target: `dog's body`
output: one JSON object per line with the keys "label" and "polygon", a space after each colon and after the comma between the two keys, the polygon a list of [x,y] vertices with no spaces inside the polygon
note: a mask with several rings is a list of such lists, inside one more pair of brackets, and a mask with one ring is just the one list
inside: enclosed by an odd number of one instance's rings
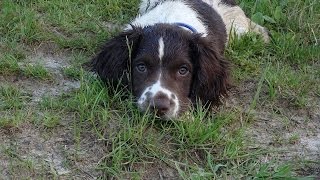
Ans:
{"label": "dog's body", "polygon": [[[142,0],[139,9],[139,15],[133,22],[134,25],[136,23],[143,26],[147,25],[151,25],[157,23],[168,23],[183,22],[191,25],[197,29],[199,33],[206,35],[207,27],[203,23],[203,21],[199,20],[199,16],[205,16],[205,13],[210,13],[211,10],[207,10],[203,7],[195,7],[196,5],[201,6],[202,3],[198,4],[196,0],[182,0],[178,1],[166,0]],[[227,35],[232,35],[233,32],[240,36],[251,31],[256,33],[261,34],[264,41],[268,42],[269,38],[267,30],[263,27],[255,23],[248,19],[243,11],[240,7],[236,5],[235,0],[201,0],[210,6],[222,19],[226,29]],[[148,13],[148,15],[144,15]]]}
{"label": "dog's body", "polygon": [[[229,83],[229,64],[224,57],[224,51],[228,38],[228,34],[234,31],[238,36],[250,31],[260,33],[267,42],[268,36],[264,28],[251,22],[233,0],[143,0],[140,6],[139,15],[125,28],[124,32],[108,41],[103,49],[93,60],[94,69],[104,81],[110,81],[116,84],[121,78],[121,83],[130,87],[137,100],[138,107],[144,112],[148,109],[153,110],[160,116],[166,118],[176,117],[183,112],[187,110],[189,106],[199,100],[206,105],[219,104],[221,96],[226,96]],[[131,79],[126,78],[125,74],[130,74]]]}

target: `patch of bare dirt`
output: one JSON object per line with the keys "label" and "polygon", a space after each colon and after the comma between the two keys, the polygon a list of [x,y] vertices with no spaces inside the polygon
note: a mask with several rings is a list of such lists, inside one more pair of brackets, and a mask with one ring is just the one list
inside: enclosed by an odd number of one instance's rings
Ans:
{"label": "patch of bare dirt", "polygon": [[78,81],[68,79],[63,76],[63,72],[64,68],[70,67],[70,62],[71,56],[66,52],[60,51],[55,45],[49,44],[43,44],[34,49],[34,53],[27,57],[26,61],[24,62],[32,65],[39,64],[44,66],[50,73],[53,77],[53,81],[48,81],[45,83],[33,80],[22,80],[17,82],[22,88],[32,92],[33,102],[39,102],[44,95],[49,96],[57,96],[63,93],[69,92],[80,87],[80,82]]}
{"label": "patch of bare dirt", "polygon": [[[25,124],[18,129],[18,132],[13,133],[0,129],[1,152],[0,161],[2,175],[0,179],[6,179],[10,177],[20,178],[23,177],[35,178],[44,177],[52,177],[84,179],[96,179],[99,175],[97,171],[95,171],[95,162],[98,162],[104,154],[104,145],[100,142],[95,141],[93,137],[87,136],[82,138],[80,143],[75,142],[72,130],[65,127],[58,128],[44,132],[29,124]],[[24,165],[22,165],[28,162],[32,162],[32,165],[29,170],[25,170]]]}
{"label": "patch of bare dirt", "polygon": [[0,86],[2,83],[11,84],[17,86],[21,90],[22,90],[26,93],[31,95],[31,103],[37,103],[45,96],[58,96],[64,93],[66,93],[79,88],[80,86],[80,82],[75,80],[69,79],[64,76],[63,73],[64,68],[70,67],[70,61],[71,59],[70,54],[66,51],[62,51],[54,44],[47,43],[45,44],[41,44],[33,49],[33,53],[29,54],[24,61],[19,63],[19,66],[24,67],[27,65],[34,65],[38,64],[45,67],[52,77],[51,79],[45,80],[41,80],[33,78],[32,77],[28,78],[24,76],[19,75],[15,76],[0,76]]}
{"label": "patch of bare dirt", "polygon": [[[70,121],[75,117],[64,117],[60,127],[45,130],[27,122],[21,125],[17,128],[10,128],[0,129],[0,179],[5,179],[26,177],[31,179],[45,177],[68,179],[95,179],[100,175],[96,169],[96,163],[103,157],[105,149],[105,145],[98,141],[88,133],[86,136],[81,136],[78,143],[75,140],[74,129],[70,127],[75,123]],[[75,80],[66,78],[63,74],[63,69],[70,66],[70,53],[59,50],[54,44],[42,44],[34,49],[33,53],[29,54],[25,60],[18,65],[21,66],[40,64],[46,68],[53,77],[49,80],[42,80],[18,75],[14,76],[0,76],[0,84],[9,84],[17,87],[30,97],[27,106],[36,106],[44,96],[53,97],[78,89],[80,86],[80,82]],[[32,112],[36,114],[42,112]]]}
{"label": "patch of bare dirt", "polygon": [[[258,104],[255,111],[249,110],[251,104],[257,88],[257,83],[249,81],[238,86],[234,91],[231,96],[227,101],[227,106],[232,107],[242,107],[244,111],[249,111],[249,113],[253,115],[253,121],[251,127],[247,129],[246,134],[251,143],[256,146],[265,148],[274,154],[272,157],[264,157],[265,161],[273,160],[276,159],[284,161],[305,160],[309,160],[317,162],[320,162],[320,101],[319,97],[313,97],[309,98],[308,104],[304,107],[299,108],[291,105],[285,100],[282,102],[277,102],[274,104],[269,104],[262,102],[265,94],[261,93],[260,98],[260,104]],[[317,171],[312,172],[309,170],[301,174],[313,175],[317,175]],[[320,164],[314,166],[312,169],[320,169]]]}

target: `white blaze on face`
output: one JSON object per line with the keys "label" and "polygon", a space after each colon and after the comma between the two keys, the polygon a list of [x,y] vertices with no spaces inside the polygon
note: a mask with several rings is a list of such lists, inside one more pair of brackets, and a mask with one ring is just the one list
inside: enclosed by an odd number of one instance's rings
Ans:
{"label": "white blaze on face", "polygon": [[160,63],[161,64],[163,56],[164,56],[164,42],[162,37],[160,37],[159,42],[159,50],[158,51],[159,55]]}
{"label": "white blaze on face", "polygon": [[[179,109],[179,102],[178,98],[175,93],[172,92],[166,88],[161,85],[162,74],[161,67],[160,68],[160,73],[158,78],[156,82],[150,86],[146,87],[141,96],[139,97],[138,102],[138,106],[141,110],[146,111],[151,103],[154,101],[155,95],[160,94],[158,93],[165,94],[169,101],[173,101],[173,105],[164,116],[168,118],[175,117],[176,117]],[[164,55],[164,42],[162,37],[160,37],[158,42],[159,44],[158,49],[159,59],[160,61],[159,66],[163,65],[162,64],[162,59]]]}

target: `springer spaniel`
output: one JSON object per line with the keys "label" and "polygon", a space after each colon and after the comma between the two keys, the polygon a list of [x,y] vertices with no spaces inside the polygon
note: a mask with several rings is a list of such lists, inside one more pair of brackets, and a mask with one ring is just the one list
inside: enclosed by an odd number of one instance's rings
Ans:
{"label": "springer spaniel", "polygon": [[119,83],[130,88],[136,99],[138,107],[143,111],[151,110],[164,119],[177,117],[198,101],[205,105],[212,105],[219,104],[222,96],[226,96],[229,83],[229,63],[224,56],[224,50],[230,34],[235,34],[239,36],[250,31],[261,34],[264,40],[268,42],[268,33],[266,29],[252,22],[236,4],[234,0],[141,0],[139,14],[130,24],[126,26],[123,32],[108,41],[97,56],[92,61],[93,68],[104,81],[115,84]]}

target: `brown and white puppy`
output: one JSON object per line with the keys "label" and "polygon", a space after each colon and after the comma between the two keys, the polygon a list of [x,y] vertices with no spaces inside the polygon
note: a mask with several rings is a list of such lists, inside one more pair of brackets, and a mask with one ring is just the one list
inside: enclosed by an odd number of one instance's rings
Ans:
{"label": "brown and white puppy", "polygon": [[[167,119],[176,117],[187,110],[191,105],[199,101],[205,105],[219,104],[222,96],[226,96],[229,83],[229,63],[224,57],[224,50],[231,30],[239,36],[250,31],[260,33],[264,39],[268,42],[268,33],[264,28],[251,22],[233,0],[141,0],[139,15],[125,28],[123,32],[108,41],[97,56],[92,61],[93,68],[103,80],[107,82],[120,83],[131,88],[133,94],[136,98],[137,104],[141,111],[152,110],[159,116]],[[130,81],[126,76],[129,72]]]}

